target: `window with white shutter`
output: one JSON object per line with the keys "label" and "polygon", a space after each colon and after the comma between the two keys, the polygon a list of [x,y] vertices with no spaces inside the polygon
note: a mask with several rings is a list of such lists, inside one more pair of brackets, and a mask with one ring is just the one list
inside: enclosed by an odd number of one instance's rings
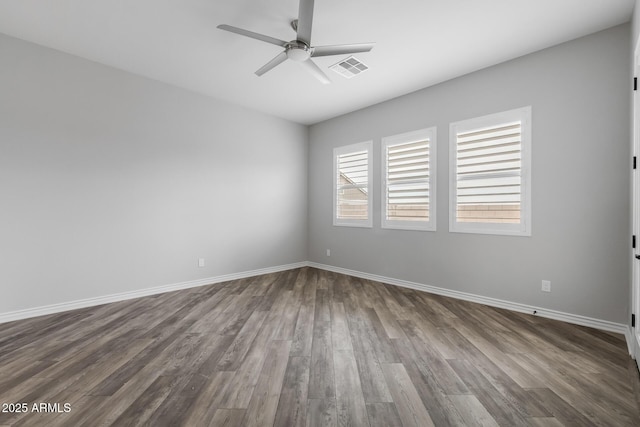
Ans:
{"label": "window with white shutter", "polygon": [[531,149],[531,107],[527,107],[482,117],[458,122],[450,124],[450,231],[477,233],[518,235],[531,236],[531,181],[530,177]]}
{"label": "window with white shutter", "polygon": [[383,199],[382,228],[417,230],[435,230],[435,148],[436,128],[429,128],[383,138],[382,143]]}
{"label": "window with white shutter", "polygon": [[334,153],[334,225],[362,227],[372,227],[372,199],[370,194],[372,178],[371,158],[372,154],[372,141],[335,148]]}

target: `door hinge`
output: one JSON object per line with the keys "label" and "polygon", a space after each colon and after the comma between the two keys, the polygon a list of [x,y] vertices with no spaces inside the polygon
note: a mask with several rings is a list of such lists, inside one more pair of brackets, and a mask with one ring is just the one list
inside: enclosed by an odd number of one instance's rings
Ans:
{"label": "door hinge", "polygon": [[636,235],[632,235],[632,248],[635,249],[636,247]]}
{"label": "door hinge", "polygon": [[635,170],[637,167],[637,157],[635,156],[633,156],[633,169]]}
{"label": "door hinge", "polygon": [[631,317],[631,327],[635,327],[635,314],[632,314]]}
{"label": "door hinge", "polygon": [[637,77],[634,77],[633,82],[633,90],[636,91],[637,91]]}

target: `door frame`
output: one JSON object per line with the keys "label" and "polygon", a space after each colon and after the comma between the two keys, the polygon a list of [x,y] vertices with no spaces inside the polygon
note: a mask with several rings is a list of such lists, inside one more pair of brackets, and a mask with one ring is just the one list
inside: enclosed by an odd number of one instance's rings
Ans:
{"label": "door frame", "polygon": [[[640,164],[638,164],[636,169],[632,169],[632,232],[636,239],[636,247],[632,251],[632,295],[631,314],[635,314],[636,318],[636,322],[635,327],[631,327],[631,323],[629,323],[630,337],[632,342],[628,344],[629,349],[639,368],[640,350],[640,318],[637,317],[640,315],[640,260],[635,257],[640,254],[640,168]],[[632,154],[636,159],[640,157],[640,96],[638,90],[633,90],[632,93]],[[640,76],[640,38],[638,38],[634,51],[633,60],[633,77]]]}

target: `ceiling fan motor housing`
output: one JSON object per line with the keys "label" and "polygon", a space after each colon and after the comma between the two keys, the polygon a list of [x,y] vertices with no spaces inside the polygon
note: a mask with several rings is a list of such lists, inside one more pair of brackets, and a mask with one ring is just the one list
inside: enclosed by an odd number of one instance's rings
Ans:
{"label": "ceiling fan motor housing", "polygon": [[286,47],[286,52],[287,58],[298,62],[302,62],[307,60],[311,55],[311,51],[309,47],[304,43],[296,40],[288,43]]}

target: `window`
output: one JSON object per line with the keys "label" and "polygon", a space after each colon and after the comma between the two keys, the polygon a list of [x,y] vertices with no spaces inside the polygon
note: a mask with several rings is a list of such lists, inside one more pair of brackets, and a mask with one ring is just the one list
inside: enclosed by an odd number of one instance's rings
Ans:
{"label": "window", "polygon": [[382,138],[383,184],[383,203],[382,228],[417,230],[435,230],[435,148],[436,128],[429,128],[390,137]]}
{"label": "window", "polygon": [[371,164],[372,150],[372,141],[340,147],[334,149],[334,225],[362,227],[372,227],[372,199],[370,195],[372,176]]}
{"label": "window", "polygon": [[531,236],[531,167],[531,106],[518,109],[450,124],[450,232],[460,232]]}

